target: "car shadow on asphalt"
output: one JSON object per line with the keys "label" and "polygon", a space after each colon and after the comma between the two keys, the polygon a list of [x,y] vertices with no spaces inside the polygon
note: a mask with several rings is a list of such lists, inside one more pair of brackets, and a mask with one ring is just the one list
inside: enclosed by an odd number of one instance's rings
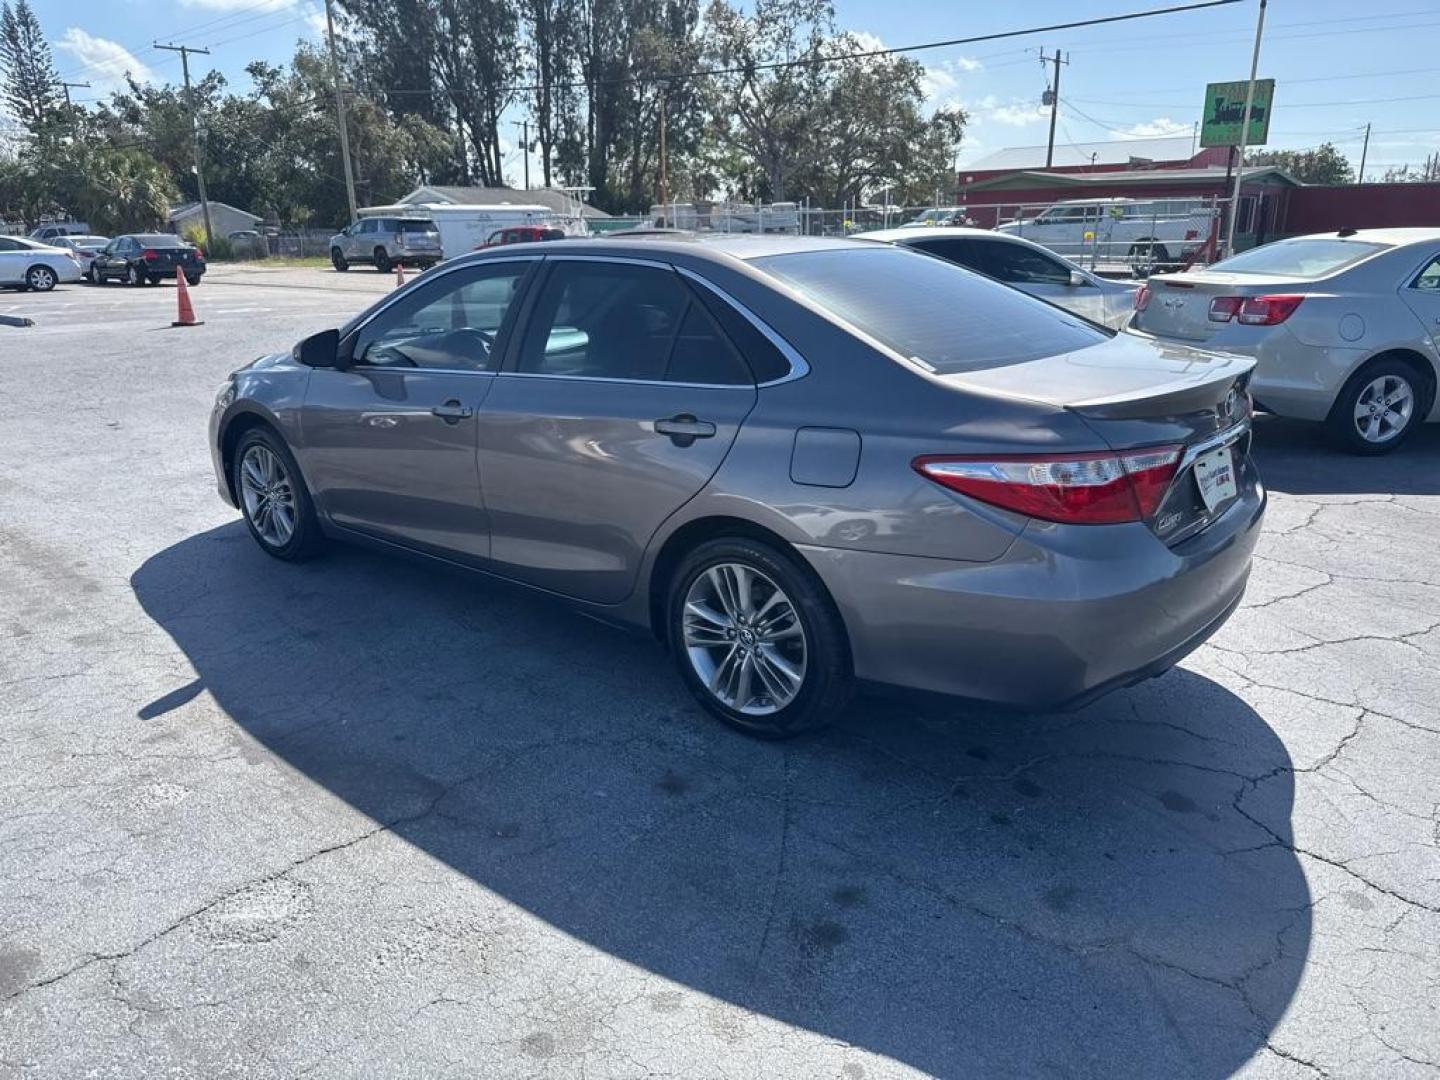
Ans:
{"label": "car shadow on asphalt", "polygon": [[1256,416],[1253,450],[1263,480],[1272,490],[1299,495],[1319,494],[1332,495],[1363,494],[1405,495],[1440,495],[1440,424],[1421,425],[1399,449],[1383,456],[1361,456],[1342,451],[1328,438],[1323,425],[1262,414]]}
{"label": "car shadow on asphalt", "polygon": [[708,720],[686,695],[658,646],[487,580],[343,547],[300,567],[266,559],[237,522],[185,540],[149,558],[131,579],[140,604],[186,654],[199,678],[135,709],[143,724],[169,724],[199,688],[212,695],[246,745],[252,741],[434,858],[590,947],[716,998],[940,1075],[1226,1076],[1259,1051],[1294,993],[1310,943],[1310,893],[1289,841],[1293,778],[1287,751],[1260,714],[1219,685],[1183,668],[1071,714],[1028,717],[861,699],[827,733],[784,745],[753,742]]}

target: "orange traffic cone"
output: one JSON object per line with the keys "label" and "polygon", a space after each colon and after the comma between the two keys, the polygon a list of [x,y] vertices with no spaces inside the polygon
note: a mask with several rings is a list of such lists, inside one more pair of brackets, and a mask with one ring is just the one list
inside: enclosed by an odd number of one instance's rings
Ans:
{"label": "orange traffic cone", "polygon": [[396,288],[402,287],[405,283],[404,269],[403,264],[397,263],[396,268],[395,284]]}
{"label": "orange traffic cone", "polygon": [[178,319],[172,322],[172,327],[203,325],[202,321],[196,318],[188,290],[188,283],[184,271],[177,271]]}

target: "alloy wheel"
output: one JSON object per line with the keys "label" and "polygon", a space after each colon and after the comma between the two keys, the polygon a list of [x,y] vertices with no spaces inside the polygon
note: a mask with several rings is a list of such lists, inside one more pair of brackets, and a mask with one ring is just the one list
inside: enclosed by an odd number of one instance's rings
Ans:
{"label": "alloy wheel", "polygon": [[29,282],[32,289],[43,292],[52,290],[56,283],[56,277],[53,271],[46,267],[36,267],[30,271]]}
{"label": "alloy wheel", "polygon": [[245,451],[239,469],[245,514],[263,541],[271,547],[280,548],[285,546],[294,534],[296,522],[296,505],[294,488],[282,461],[270,448],[256,443]]}
{"label": "alloy wheel", "polygon": [[794,603],[772,578],[750,565],[726,561],[706,568],[691,583],[683,604],[683,642],[692,668],[710,693],[725,707],[747,716],[763,716],[777,712],[793,702],[805,683],[807,664],[807,638]]}
{"label": "alloy wheel", "polygon": [[1362,439],[1369,443],[1385,443],[1395,438],[1406,429],[1413,415],[1415,404],[1415,394],[1412,385],[1402,377],[1388,374],[1377,377],[1364,387],[1357,398],[1353,413],[1355,426]]}

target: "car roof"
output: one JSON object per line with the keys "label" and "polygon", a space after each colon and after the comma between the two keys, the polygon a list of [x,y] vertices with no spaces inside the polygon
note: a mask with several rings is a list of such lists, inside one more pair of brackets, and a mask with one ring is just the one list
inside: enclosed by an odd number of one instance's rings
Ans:
{"label": "car roof", "polygon": [[[785,234],[704,234],[669,231],[663,233],[571,239],[568,243],[588,254],[645,256],[654,254],[683,255],[722,262],[732,259],[746,262],[771,256],[830,250],[850,250],[870,246],[856,240],[833,238],[809,237]],[[463,256],[468,259],[483,260],[498,248]],[[544,242],[546,255],[556,255],[556,241]],[[514,253],[521,245],[516,245],[507,249]]]}
{"label": "car roof", "polygon": [[1394,246],[1401,246],[1418,243],[1427,243],[1440,240],[1440,227],[1398,227],[1392,228],[1361,229],[1352,231],[1317,233],[1296,237],[1289,239],[1338,239],[1387,244]]}

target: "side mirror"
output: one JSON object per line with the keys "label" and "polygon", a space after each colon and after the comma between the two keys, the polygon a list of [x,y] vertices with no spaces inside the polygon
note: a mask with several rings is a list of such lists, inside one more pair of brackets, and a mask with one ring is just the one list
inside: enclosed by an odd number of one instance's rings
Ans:
{"label": "side mirror", "polygon": [[335,329],[328,329],[309,336],[297,343],[292,351],[292,357],[299,363],[314,368],[342,368],[346,366],[339,356],[339,331]]}
{"label": "side mirror", "polygon": [[1071,269],[1069,276],[1069,281],[1068,283],[1070,287],[1082,287],[1088,285],[1088,281],[1084,275],[1078,270]]}

